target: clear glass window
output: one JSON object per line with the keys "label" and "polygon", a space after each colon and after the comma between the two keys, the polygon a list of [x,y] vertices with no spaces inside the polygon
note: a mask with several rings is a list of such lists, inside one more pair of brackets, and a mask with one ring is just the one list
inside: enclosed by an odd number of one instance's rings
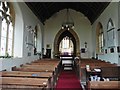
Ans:
{"label": "clear glass window", "polygon": [[[0,2],[0,15],[2,18],[1,31],[0,40],[1,38],[1,42],[0,45],[1,43],[0,48],[0,56],[6,56],[7,55],[12,56],[13,48],[13,24],[11,20],[10,21],[11,14],[10,13],[10,9],[8,5],[8,2],[4,1],[6,2]],[[2,14],[3,13],[5,14]]]}

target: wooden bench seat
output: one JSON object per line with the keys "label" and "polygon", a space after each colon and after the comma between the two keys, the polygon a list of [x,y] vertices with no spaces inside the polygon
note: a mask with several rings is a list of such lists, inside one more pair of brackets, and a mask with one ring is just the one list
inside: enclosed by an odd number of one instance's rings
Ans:
{"label": "wooden bench seat", "polygon": [[34,62],[30,62],[33,63],[59,63],[61,61],[32,61]]}
{"label": "wooden bench seat", "polygon": [[89,81],[88,84],[88,89],[93,90],[97,90],[99,89],[103,90],[101,89],[105,90],[103,89],[112,90],[118,90],[119,89],[120,90],[120,85],[119,87],[120,81]]}
{"label": "wooden bench seat", "polygon": [[57,68],[60,62],[61,61],[35,61],[37,62],[33,62],[25,65],[40,65],[44,67],[50,66],[54,66],[52,67]]}
{"label": "wooden bench seat", "polygon": [[40,63],[38,62],[43,63],[44,62],[48,63],[52,62],[50,63],[59,63],[61,61],[57,60],[38,60],[31,62],[34,63],[32,62]]}
{"label": "wooden bench seat", "polygon": [[35,88],[33,89],[38,88],[44,88],[48,87],[51,88],[55,87],[55,84],[57,80],[58,66],[60,61],[58,60],[36,60],[38,61],[34,61],[25,65],[21,65],[21,67],[16,67],[15,65],[12,69],[12,71],[1,71],[0,74],[2,77],[0,77],[0,81],[2,81],[2,84],[1,82],[0,87],[6,88],[10,89],[9,88]]}
{"label": "wooden bench seat", "polygon": [[[59,67],[60,60],[36,60],[38,61],[34,61],[30,63],[24,64],[26,65],[21,65],[21,67],[16,67],[15,65],[12,69],[12,70],[13,71],[8,74],[7,72],[7,76],[4,77],[10,77],[8,76],[15,77],[25,77],[29,78],[27,77],[31,78],[35,77],[36,78],[45,78],[46,76],[47,80],[49,77],[53,77],[48,80],[49,81],[50,81],[50,87],[54,87],[57,80],[58,72],[60,65]],[[4,75],[6,74],[4,73],[3,73]]]}
{"label": "wooden bench seat", "polygon": [[49,67],[52,68],[50,67],[57,68],[57,65],[49,65],[51,64],[45,65],[43,64],[39,65],[35,64],[37,65],[30,64],[32,65],[24,65],[20,67],[33,67],[38,68],[45,67]]}
{"label": "wooden bench seat", "polygon": [[31,66],[27,67],[22,67],[14,69],[14,71],[22,71],[35,72],[54,72],[55,71],[55,67],[51,66],[47,67],[48,66],[44,67],[45,66],[38,67],[34,67]]}
{"label": "wooden bench seat", "polygon": [[46,62],[48,61],[43,61],[39,62],[41,61],[37,62],[38,61],[34,62],[30,62],[32,63],[36,63],[43,64],[41,63],[46,64],[59,64],[60,60],[59,62],[54,62],[50,61]]}
{"label": "wooden bench seat", "polygon": [[112,64],[108,65],[110,64],[105,64],[93,65],[95,64],[91,65],[87,64],[85,65],[79,65],[81,69],[82,68],[86,68],[86,65],[90,65],[89,66],[91,69],[104,67],[116,67],[116,65],[110,65]]}
{"label": "wooden bench seat", "polygon": [[112,78],[110,79],[114,78],[112,79],[117,78],[119,81],[120,79],[120,66],[115,66],[117,67],[103,67],[101,68],[102,72],[101,71],[102,77],[107,78]]}
{"label": "wooden bench seat", "polygon": [[0,88],[3,90],[40,90],[46,87],[33,86],[25,85],[0,85]]}
{"label": "wooden bench seat", "polygon": [[[87,76],[89,76],[87,72],[86,71],[86,65],[89,65],[90,71],[95,71],[94,69],[99,68],[97,69],[101,69],[101,71],[100,76],[107,77],[105,76],[109,75],[113,76],[113,75],[113,72],[112,74],[109,74],[109,70],[108,69],[107,73],[105,68],[103,72],[102,68],[112,67],[111,68],[117,67],[117,65],[116,64],[112,64],[109,62],[104,61],[100,60],[88,59],[83,59],[82,61],[81,59],[78,65],[79,69],[78,69],[80,80],[81,78],[81,82],[83,82],[87,83],[88,80],[89,82],[89,77]],[[115,70],[116,74],[117,72],[116,71],[118,70]],[[115,76],[119,76],[118,75],[114,75]],[[115,78],[115,80],[117,80],[116,77]],[[93,73],[95,74],[97,72]],[[110,69],[113,70],[115,69]]]}
{"label": "wooden bench seat", "polygon": [[40,79],[42,78],[29,78],[15,77],[0,77],[1,82],[2,81],[1,85],[18,85],[27,86],[31,86],[42,87],[44,87],[42,88],[47,87],[48,81],[48,79],[44,78]]}
{"label": "wooden bench seat", "polygon": [[59,64],[59,62],[54,62],[50,61],[52,62],[48,61],[49,62],[46,61],[44,62],[30,62],[33,63],[39,63],[50,64]]}
{"label": "wooden bench seat", "polygon": [[34,77],[37,78],[35,77],[40,78],[47,78],[52,77],[52,72],[30,72],[16,71],[3,71],[1,72],[0,73],[2,77]]}

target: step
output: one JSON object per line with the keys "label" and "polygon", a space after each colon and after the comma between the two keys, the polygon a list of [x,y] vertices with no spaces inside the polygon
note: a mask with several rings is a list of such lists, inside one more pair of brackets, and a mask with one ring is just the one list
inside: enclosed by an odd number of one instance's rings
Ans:
{"label": "step", "polygon": [[70,67],[64,67],[64,70],[72,70],[74,68]]}
{"label": "step", "polygon": [[71,64],[64,64],[64,68],[66,66],[70,67],[68,66],[74,66]]}
{"label": "step", "polygon": [[62,60],[62,65],[67,64],[73,64],[73,61],[71,60]]}

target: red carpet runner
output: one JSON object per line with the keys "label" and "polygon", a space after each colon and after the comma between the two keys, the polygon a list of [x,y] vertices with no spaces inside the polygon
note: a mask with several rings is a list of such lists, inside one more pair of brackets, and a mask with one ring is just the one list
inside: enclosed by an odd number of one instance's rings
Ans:
{"label": "red carpet runner", "polygon": [[82,90],[82,88],[80,84],[80,82],[76,75],[74,71],[62,71],[60,75],[57,83],[56,88],[55,90]]}

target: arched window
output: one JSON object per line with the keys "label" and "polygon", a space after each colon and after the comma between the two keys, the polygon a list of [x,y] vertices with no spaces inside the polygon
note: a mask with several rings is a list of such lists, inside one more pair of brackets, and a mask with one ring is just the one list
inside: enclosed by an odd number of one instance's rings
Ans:
{"label": "arched window", "polygon": [[0,2],[0,21],[1,19],[0,26],[1,26],[0,29],[0,56],[4,56],[2,57],[7,56],[13,56],[13,39],[14,37],[13,38],[14,32],[14,26],[13,28],[14,18],[13,20],[14,16],[11,16],[14,14],[12,10],[13,10],[13,8],[10,3],[9,3],[5,1],[6,2]]}
{"label": "arched window", "polygon": [[34,35],[34,54],[38,53],[37,52],[37,34],[38,28],[39,27],[35,26]]}
{"label": "arched window", "polygon": [[97,26],[97,35],[96,33],[97,37],[97,53],[103,53],[104,41],[104,37],[102,24],[99,22]]}
{"label": "arched window", "polygon": [[66,36],[67,37],[64,37],[60,43],[59,50],[61,54],[67,54],[71,55],[73,52],[73,46],[74,48],[73,43],[70,37]]}
{"label": "arched window", "polygon": [[67,37],[63,38],[62,43],[62,48],[65,49],[69,48],[69,37],[65,36]]}
{"label": "arched window", "polygon": [[37,34],[38,28],[39,27],[35,26],[34,37],[34,45],[37,49]]}

